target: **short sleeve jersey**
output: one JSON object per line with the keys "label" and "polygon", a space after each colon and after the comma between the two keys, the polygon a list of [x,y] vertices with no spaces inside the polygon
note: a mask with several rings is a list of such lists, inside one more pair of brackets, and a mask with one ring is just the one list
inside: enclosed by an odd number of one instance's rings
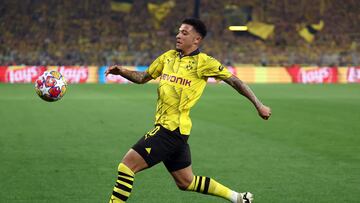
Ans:
{"label": "short sleeve jersey", "polygon": [[186,56],[181,56],[181,53],[175,50],[170,50],[157,58],[149,67],[146,71],[153,79],[160,77],[160,82],[158,88],[158,96],[155,120],[155,124],[159,124],[170,130],[180,129],[181,134],[189,135],[191,130],[192,124],[191,120],[189,116],[190,110],[197,102],[202,94],[207,82],[207,78],[212,77],[222,80],[230,78],[232,74],[217,60],[198,50]]}

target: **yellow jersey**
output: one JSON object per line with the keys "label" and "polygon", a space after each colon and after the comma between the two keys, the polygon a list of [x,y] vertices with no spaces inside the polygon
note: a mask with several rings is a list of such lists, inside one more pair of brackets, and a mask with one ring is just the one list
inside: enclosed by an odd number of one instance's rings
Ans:
{"label": "yellow jersey", "polygon": [[229,78],[232,74],[217,60],[210,56],[204,53],[201,53],[198,49],[186,56],[182,56],[180,52],[175,50],[168,51],[157,58],[149,67],[146,71],[153,79],[160,77],[160,82],[158,88],[158,96],[155,120],[155,124],[159,124],[167,129],[172,131],[179,127],[181,134],[189,135],[191,130],[192,124],[189,114],[190,114],[190,110],[197,102],[202,94],[207,82],[207,78],[212,77],[222,80]]}

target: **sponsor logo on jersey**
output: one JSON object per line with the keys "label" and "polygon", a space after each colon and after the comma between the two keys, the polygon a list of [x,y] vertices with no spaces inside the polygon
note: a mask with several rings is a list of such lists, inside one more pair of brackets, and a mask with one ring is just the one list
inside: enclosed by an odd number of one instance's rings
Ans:
{"label": "sponsor logo on jersey", "polygon": [[168,82],[176,83],[181,85],[188,86],[190,87],[191,85],[191,80],[186,79],[181,77],[177,77],[172,75],[166,74],[162,74],[161,76],[161,80],[170,81]]}

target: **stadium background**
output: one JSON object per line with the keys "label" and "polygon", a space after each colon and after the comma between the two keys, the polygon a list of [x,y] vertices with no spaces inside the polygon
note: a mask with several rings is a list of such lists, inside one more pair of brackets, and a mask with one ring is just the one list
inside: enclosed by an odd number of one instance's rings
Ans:
{"label": "stadium background", "polygon": [[[113,83],[129,83],[125,78],[112,76],[105,78],[103,72],[109,65],[119,64],[134,70],[144,70],[154,58],[166,50],[173,48],[175,36],[181,19],[197,14],[208,25],[209,33],[201,49],[223,62],[238,77],[250,84],[260,98],[273,109],[273,117],[267,122],[260,121],[251,105],[226,85],[209,85],[199,103],[192,112],[194,126],[190,141],[196,173],[211,176],[235,189],[254,191],[258,202],[358,202],[360,198],[358,191],[360,184],[360,137],[360,89],[359,44],[360,37],[359,16],[360,2],[355,0],[342,1],[330,0],[260,0],[248,1],[224,0],[177,1],[155,0],[80,1],[2,0],[0,7],[0,202],[106,202],[112,189],[118,162],[129,147],[143,134],[152,127],[156,98],[156,83],[140,86],[129,84],[118,85]],[[138,175],[130,202],[224,202],[218,199],[178,191],[163,166],[159,166]],[[33,82],[46,69],[61,71],[70,84],[64,99],[55,103],[47,103],[39,99],[33,89]],[[247,26],[248,31],[231,31],[227,28],[232,25]]]}

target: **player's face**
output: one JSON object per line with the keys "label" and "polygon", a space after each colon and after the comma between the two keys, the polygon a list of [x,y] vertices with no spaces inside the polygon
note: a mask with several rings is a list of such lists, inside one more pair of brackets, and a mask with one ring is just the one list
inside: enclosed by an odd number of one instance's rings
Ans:
{"label": "player's face", "polygon": [[196,31],[192,25],[184,24],[182,24],[179,29],[179,32],[176,37],[176,49],[181,51],[186,52],[189,50],[191,50],[198,47],[201,40],[201,36]]}

